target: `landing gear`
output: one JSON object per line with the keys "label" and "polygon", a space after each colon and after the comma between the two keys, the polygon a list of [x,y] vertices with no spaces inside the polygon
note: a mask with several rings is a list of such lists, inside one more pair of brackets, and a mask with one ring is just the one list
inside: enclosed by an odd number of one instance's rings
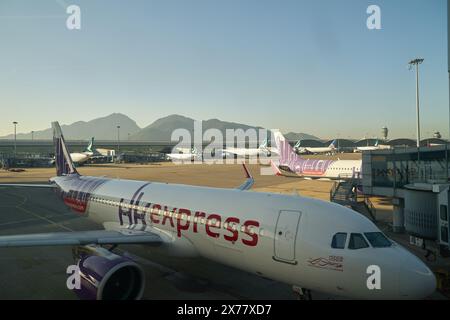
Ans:
{"label": "landing gear", "polygon": [[292,289],[293,289],[294,294],[296,295],[298,300],[312,300],[311,290],[303,288],[293,285]]}

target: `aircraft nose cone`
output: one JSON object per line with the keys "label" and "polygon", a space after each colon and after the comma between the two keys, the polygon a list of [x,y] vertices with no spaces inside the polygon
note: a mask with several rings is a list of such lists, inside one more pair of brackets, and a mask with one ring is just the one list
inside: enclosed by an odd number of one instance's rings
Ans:
{"label": "aircraft nose cone", "polygon": [[422,299],[427,297],[435,291],[436,287],[436,279],[433,273],[419,258],[408,252],[403,259],[399,276],[400,294],[403,298],[410,299]]}

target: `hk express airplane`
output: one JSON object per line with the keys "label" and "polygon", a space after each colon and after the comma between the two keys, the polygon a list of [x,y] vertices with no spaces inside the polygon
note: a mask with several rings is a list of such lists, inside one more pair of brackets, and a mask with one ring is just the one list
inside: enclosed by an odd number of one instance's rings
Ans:
{"label": "hk express airplane", "polygon": [[279,156],[277,163],[271,160],[271,165],[276,175],[297,176],[308,178],[318,178],[339,179],[348,178],[354,176],[360,176],[362,160],[340,160],[318,159],[305,159],[296,153],[282,134],[278,131],[273,131],[274,137]]}
{"label": "hk express airplane", "polygon": [[[318,291],[353,298],[380,299],[416,299],[426,297],[435,290],[436,282],[433,274],[422,261],[399,245],[389,239],[368,219],[343,206],[306,197],[246,191],[253,185],[253,179],[245,167],[247,180],[237,189],[227,189],[83,176],[78,173],[72,162],[58,123],[53,123],[57,176],[50,179],[50,185],[18,185],[2,184],[2,186],[55,188],[67,206],[77,213],[102,225],[102,230],[0,236],[0,247],[39,246],[74,246],[81,277],[81,288],[74,291],[81,297],[99,299],[137,299],[142,297],[144,286],[144,274],[140,265],[126,257],[116,254],[113,247],[123,244],[140,244],[148,247],[150,252],[160,250],[170,255],[181,257],[204,257],[264,277],[288,284],[302,292]],[[379,289],[368,290],[368,270],[372,265],[380,268]],[[8,255],[8,249],[2,249],[2,257]]]}

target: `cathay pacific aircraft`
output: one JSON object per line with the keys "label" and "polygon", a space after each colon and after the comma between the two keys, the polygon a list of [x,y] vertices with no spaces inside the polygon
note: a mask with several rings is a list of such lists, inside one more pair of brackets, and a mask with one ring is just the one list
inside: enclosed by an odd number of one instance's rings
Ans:
{"label": "cathay pacific aircraft", "polygon": [[[0,247],[45,246],[47,251],[49,246],[73,246],[81,278],[81,289],[73,289],[80,297],[95,299],[137,299],[142,297],[145,284],[143,269],[138,263],[113,251],[120,244],[137,244],[147,247],[150,255],[157,250],[176,257],[203,257],[257,275],[291,285],[302,293],[316,291],[352,298],[373,299],[418,299],[426,297],[435,291],[436,283],[434,275],[420,259],[388,238],[367,218],[343,206],[306,197],[246,191],[253,185],[253,179],[244,165],[247,180],[236,189],[204,187],[88,176],[80,176],[73,164],[59,125],[55,122],[53,126],[56,155],[56,176],[50,179],[50,184],[32,185],[19,185],[4,184],[0,186],[53,188],[65,204],[77,214],[101,224],[104,229],[87,231],[8,235],[0,236]],[[2,258],[14,259],[14,252],[5,247],[1,252]],[[373,269],[378,282],[373,286]]]}
{"label": "cathay pacific aircraft", "polygon": [[92,137],[89,144],[83,152],[75,153],[71,153],[70,155],[73,162],[79,164],[86,162],[89,159],[94,155],[93,146],[94,141],[94,137]]}

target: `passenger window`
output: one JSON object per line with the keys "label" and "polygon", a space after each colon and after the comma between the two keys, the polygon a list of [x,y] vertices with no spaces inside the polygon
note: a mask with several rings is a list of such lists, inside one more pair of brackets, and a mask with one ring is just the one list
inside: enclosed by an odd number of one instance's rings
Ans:
{"label": "passenger window", "polygon": [[336,233],[333,237],[331,247],[333,248],[340,249],[344,249],[345,247],[347,235],[347,233]]}
{"label": "passenger window", "polygon": [[349,244],[348,248],[351,249],[355,250],[356,249],[366,248],[369,246],[366,241],[362,235],[363,234],[356,233],[352,233],[350,237]]}

